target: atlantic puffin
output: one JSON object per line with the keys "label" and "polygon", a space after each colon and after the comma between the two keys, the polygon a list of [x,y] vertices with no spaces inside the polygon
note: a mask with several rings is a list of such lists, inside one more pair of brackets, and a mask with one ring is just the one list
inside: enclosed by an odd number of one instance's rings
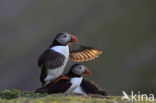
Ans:
{"label": "atlantic puffin", "polygon": [[42,82],[42,86],[49,83],[50,81],[54,80],[60,76],[61,75],[62,75],[69,58],[70,57],[73,61],[77,62],[81,62],[90,60],[94,59],[99,56],[102,52],[102,51],[89,47],[76,44],[78,41],[78,39],[73,35],[68,33],[62,32],[64,33],[59,33],[54,39],[52,43],[40,56],[38,60],[38,65],[41,69],[40,81]]}
{"label": "atlantic puffin", "polygon": [[91,73],[89,69],[83,65],[78,64],[74,64],[70,69],[68,73],[65,75],[63,75],[58,78],[54,81],[52,81],[48,84],[44,86],[39,89],[36,90],[35,93],[46,93],[50,94],[57,93],[62,93],[69,94],[73,93],[73,89],[74,90],[78,87],[79,87],[83,79],[83,75],[90,75]]}

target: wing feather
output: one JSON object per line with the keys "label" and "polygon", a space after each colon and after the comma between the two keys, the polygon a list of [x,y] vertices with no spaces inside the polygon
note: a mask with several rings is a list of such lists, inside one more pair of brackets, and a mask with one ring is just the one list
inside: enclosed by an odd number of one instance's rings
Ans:
{"label": "wing feather", "polygon": [[59,53],[54,51],[55,50],[48,49],[46,50],[45,50],[41,56],[39,58],[38,63],[39,67],[43,68],[41,67],[45,66],[43,67],[50,69],[54,69],[60,67],[64,64],[65,58],[65,56]]}
{"label": "wing feather", "polygon": [[93,48],[84,46],[76,44],[70,44],[69,46],[70,54],[71,55],[69,55],[72,60],[76,62],[82,62],[92,60],[98,57],[102,52],[103,51]]}

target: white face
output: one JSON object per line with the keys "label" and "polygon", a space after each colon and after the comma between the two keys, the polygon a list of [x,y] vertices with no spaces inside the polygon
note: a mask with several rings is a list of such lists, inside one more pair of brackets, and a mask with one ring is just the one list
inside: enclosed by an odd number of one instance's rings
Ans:
{"label": "white face", "polygon": [[82,76],[84,72],[85,74],[86,68],[86,67],[82,65],[79,65],[75,66],[72,70],[73,73],[81,76],[81,74]]}
{"label": "white face", "polygon": [[58,42],[64,45],[68,44],[71,40],[71,38],[70,34],[66,33],[61,33],[56,39]]}

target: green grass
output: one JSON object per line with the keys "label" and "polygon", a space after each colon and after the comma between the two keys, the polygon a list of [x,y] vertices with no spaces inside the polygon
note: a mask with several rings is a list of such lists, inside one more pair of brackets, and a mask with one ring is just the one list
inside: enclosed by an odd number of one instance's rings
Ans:
{"label": "green grass", "polygon": [[[70,95],[66,96],[62,94],[55,94],[51,95],[45,94],[38,94],[27,91],[22,91],[15,89],[11,89],[13,90],[9,90],[1,91],[0,94],[0,103],[131,103],[127,101],[121,101],[121,97],[119,96],[111,96],[104,98],[97,98],[93,97],[95,98],[89,96],[87,97],[82,96]],[[142,103],[141,101],[140,103]]]}

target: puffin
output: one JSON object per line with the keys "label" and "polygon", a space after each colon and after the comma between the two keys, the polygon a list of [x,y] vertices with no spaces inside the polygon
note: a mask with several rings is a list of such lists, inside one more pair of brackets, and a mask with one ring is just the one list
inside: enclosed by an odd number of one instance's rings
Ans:
{"label": "puffin", "polygon": [[86,46],[81,45],[77,44],[78,40],[74,35],[64,32],[58,34],[57,35],[54,39],[50,46],[41,54],[38,60],[38,65],[41,69],[40,80],[42,82],[42,86],[47,84],[51,82],[51,81],[56,79],[57,78],[62,75],[69,58],[74,61],[77,62],[82,62],[92,60],[98,57],[102,52],[102,51],[97,49]]}
{"label": "puffin", "polygon": [[80,86],[81,83],[83,79],[84,74],[85,75],[90,75],[91,73],[91,72],[88,68],[83,65],[79,64],[74,64],[70,69],[68,73],[65,75],[63,75],[58,78],[54,81],[52,81],[48,84],[44,86],[39,89],[36,90],[35,93],[46,93],[50,94],[59,93],[72,94],[75,89]]}
{"label": "puffin", "polygon": [[[91,80],[85,79],[83,77],[81,84],[78,86],[73,90],[72,91],[73,94],[87,95],[91,95],[94,94],[92,95],[103,96],[108,96],[107,92],[102,89],[98,84]],[[45,86],[41,87],[43,88],[37,89],[35,93],[47,93],[49,94],[56,93],[53,88],[55,84],[56,83],[60,80],[69,80],[69,79],[68,75],[69,77],[68,73],[67,75],[63,75],[58,78],[54,81],[53,81]]]}

